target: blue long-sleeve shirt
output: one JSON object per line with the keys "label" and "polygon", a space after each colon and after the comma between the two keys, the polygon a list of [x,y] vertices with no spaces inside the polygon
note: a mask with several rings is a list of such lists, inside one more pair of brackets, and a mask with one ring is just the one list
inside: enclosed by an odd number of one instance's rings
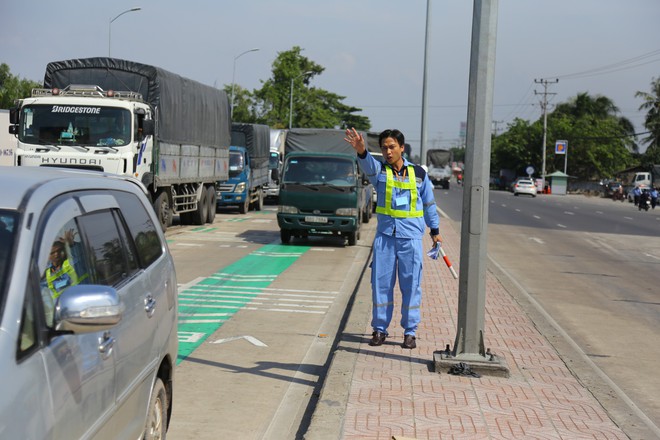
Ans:
{"label": "blue long-sleeve shirt", "polygon": [[[423,208],[423,217],[396,218],[385,214],[377,214],[378,218],[377,232],[400,238],[411,238],[418,239],[422,237],[427,225],[430,229],[431,235],[439,235],[439,219],[433,193],[433,186],[423,168],[408,161],[404,157],[404,164],[401,171],[410,165],[414,166],[415,176],[418,196],[416,209]],[[358,155],[360,168],[367,176],[377,193],[377,206],[385,206],[386,177],[385,167],[391,167],[390,165],[377,160],[366,150],[363,155]],[[403,206],[395,206],[397,197],[405,197],[409,204],[411,199],[410,190],[398,190],[397,196],[392,198],[392,208],[407,209]],[[396,170],[392,169],[394,176],[399,175]]]}

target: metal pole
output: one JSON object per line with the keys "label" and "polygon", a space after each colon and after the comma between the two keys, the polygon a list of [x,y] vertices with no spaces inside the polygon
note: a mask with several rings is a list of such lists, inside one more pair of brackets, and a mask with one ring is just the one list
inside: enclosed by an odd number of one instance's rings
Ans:
{"label": "metal pole", "polygon": [[429,40],[431,17],[431,0],[427,0],[425,42],[423,76],[422,103],[421,126],[420,158],[420,163],[426,166],[426,153],[427,129],[426,124],[428,103],[427,105],[427,87],[428,65]]}
{"label": "metal pole", "polygon": [[122,12],[113,18],[109,20],[109,27],[108,48],[108,57],[112,56],[111,55],[111,24],[117,19],[121,16],[127,13],[141,10],[141,7],[136,7],[129,9]]}
{"label": "metal pole", "polygon": [[497,22],[497,0],[474,0],[474,5],[469,82],[465,171],[464,175],[463,210],[461,229],[461,268],[459,277],[458,326],[453,352],[457,359],[472,360],[484,360],[486,354],[484,344],[485,301],[487,230],[488,223],[490,154]]}
{"label": "metal pole", "polygon": [[564,170],[564,174],[567,174],[567,165],[568,147],[568,143],[566,143],[565,148],[565,159]]}
{"label": "metal pole", "polygon": [[257,51],[260,49],[258,48],[254,48],[249,50],[245,51],[238,55],[234,57],[233,62],[233,67],[232,82],[231,93],[230,112],[230,116],[233,116],[234,100],[234,91],[235,81],[236,63],[237,59],[246,54],[247,53]]}
{"label": "metal pole", "polygon": [[311,71],[307,71],[291,79],[290,90],[290,104],[289,121],[288,128],[291,129],[292,127],[293,104],[293,90],[294,80],[313,73],[315,73]]}

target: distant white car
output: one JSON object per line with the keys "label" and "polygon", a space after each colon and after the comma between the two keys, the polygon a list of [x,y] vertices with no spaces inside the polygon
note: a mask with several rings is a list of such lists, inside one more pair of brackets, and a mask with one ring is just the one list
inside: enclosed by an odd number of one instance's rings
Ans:
{"label": "distant white car", "polygon": [[522,194],[532,195],[532,197],[536,197],[537,192],[537,188],[535,182],[530,179],[519,179],[513,186],[513,192],[515,196]]}

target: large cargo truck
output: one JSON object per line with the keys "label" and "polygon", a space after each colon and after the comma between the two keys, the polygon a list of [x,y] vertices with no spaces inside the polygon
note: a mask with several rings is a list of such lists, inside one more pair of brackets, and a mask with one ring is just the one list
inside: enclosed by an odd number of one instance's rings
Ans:
{"label": "large cargo truck", "polygon": [[434,186],[439,186],[445,189],[449,189],[450,181],[452,174],[451,162],[452,160],[452,155],[451,151],[442,149],[431,149],[427,151],[427,157],[428,175]]}
{"label": "large cargo truck", "polygon": [[283,244],[288,244],[292,237],[323,236],[329,235],[345,237],[351,247],[359,240],[361,223],[367,223],[372,215],[372,197],[373,187],[358,167],[357,156],[351,145],[344,141],[345,131],[329,129],[293,129],[288,131],[285,144],[285,155],[280,187],[279,202],[277,218]]}
{"label": "large cargo truck", "polygon": [[12,109],[10,132],[18,137],[15,165],[20,166],[52,166],[90,169],[137,177],[147,187],[157,216],[164,230],[171,224],[173,215],[179,215],[182,224],[202,224],[214,221],[216,210],[216,181],[228,179],[228,160],[231,125],[229,102],[225,92],[156,67],[125,60],[99,57],[52,62],[47,65],[43,89],[33,89],[31,97],[19,100],[16,108]]}
{"label": "large cargo truck", "polygon": [[231,142],[229,153],[229,176],[228,180],[218,182],[217,195],[217,207],[238,206],[240,213],[245,214],[252,208],[260,212],[263,207],[265,186],[268,182],[269,175],[270,129],[267,125],[239,123],[232,123]]}

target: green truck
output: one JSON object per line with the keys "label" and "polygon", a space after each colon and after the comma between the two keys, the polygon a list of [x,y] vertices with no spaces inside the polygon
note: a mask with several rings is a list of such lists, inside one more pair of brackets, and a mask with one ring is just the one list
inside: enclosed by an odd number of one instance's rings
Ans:
{"label": "green truck", "polygon": [[292,237],[325,236],[339,236],[347,238],[349,247],[355,245],[360,237],[360,228],[362,223],[368,223],[372,215],[372,199],[373,187],[359,169],[356,154],[350,145],[343,140],[345,134],[343,130],[323,129],[293,129],[288,132],[285,147],[285,156],[280,185],[279,203],[277,218],[283,244],[288,244]]}

